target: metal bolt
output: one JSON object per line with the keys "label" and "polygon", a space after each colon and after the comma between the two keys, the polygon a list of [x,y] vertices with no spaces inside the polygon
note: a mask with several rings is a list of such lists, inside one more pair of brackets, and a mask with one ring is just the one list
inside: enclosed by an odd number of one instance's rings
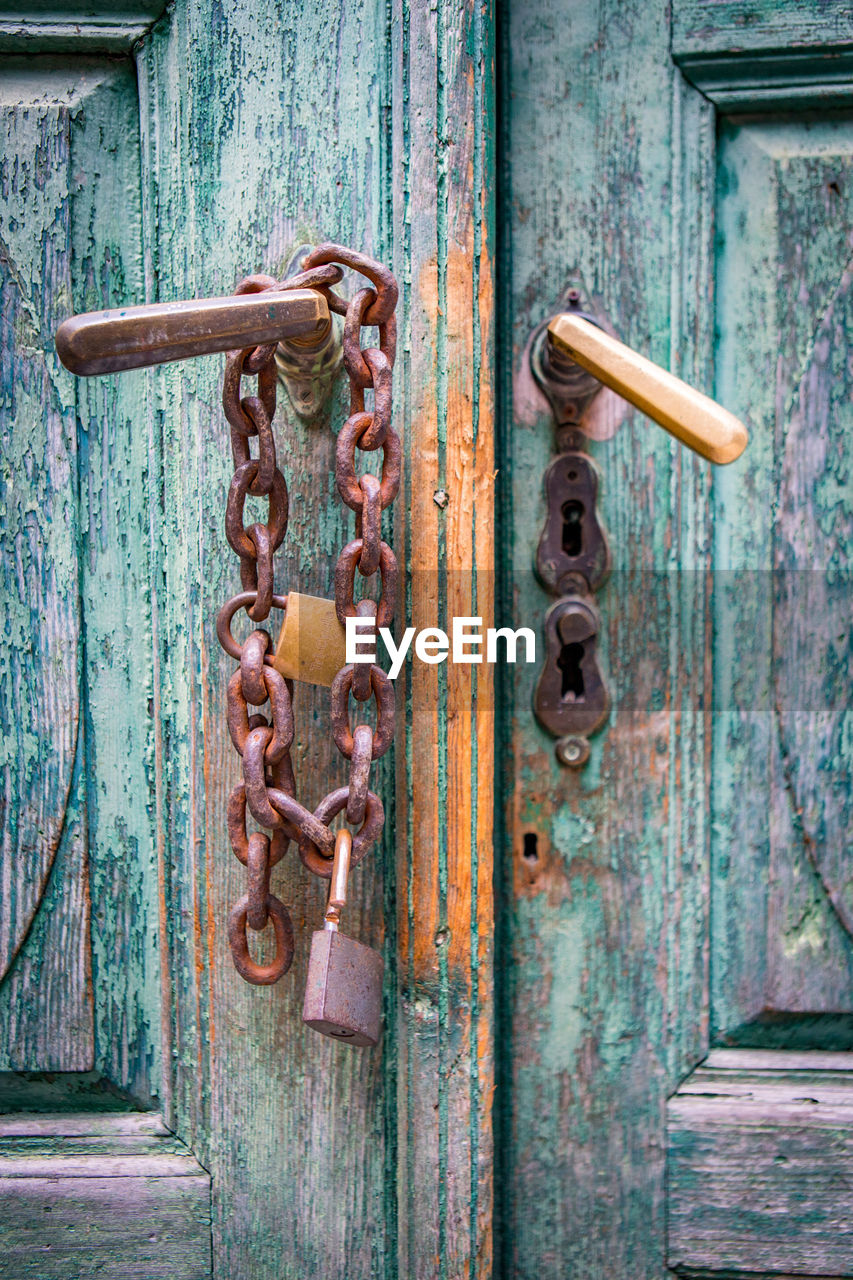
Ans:
{"label": "metal bolt", "polygon": [[444,489],[437,489],[433,495],[433,501],[442,511],[449,505],[449,493]]}
{"label": "metal bolt", "polygon": [[555,747],[555,753],[559,762],[565,766],[576,769],[581,767],[589,760],[590,750],[589,742],[580,735],[567,735],[556,742]]}

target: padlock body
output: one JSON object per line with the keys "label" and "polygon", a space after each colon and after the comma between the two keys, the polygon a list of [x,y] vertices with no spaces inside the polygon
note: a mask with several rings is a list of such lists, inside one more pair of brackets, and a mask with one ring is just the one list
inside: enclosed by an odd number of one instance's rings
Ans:
{"label": "padlock body", "polygon": [[319,1032],[348,1044],[360,1046],[375,1046],[379,1040],[384,962],[381,955],[371,948],[339,932],[324,929],[313,933],[303,1011],[303,1021]]}
{"label": "padlock body", "polygon": [[334,601],[290,591],[287,598],[287,605],[274,659],[274,665],[284,677],[312,684],[330,686],[338,672],[346,663],[346,640],[345,629],[339,622]]}

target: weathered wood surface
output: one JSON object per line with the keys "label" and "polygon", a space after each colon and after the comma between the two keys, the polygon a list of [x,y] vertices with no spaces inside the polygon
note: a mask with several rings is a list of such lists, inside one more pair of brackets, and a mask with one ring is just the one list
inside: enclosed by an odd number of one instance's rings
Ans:
{"label": "weathered wood surface", "polygon": [[125,1112],[120,1114],[81,1112],[46,1112],[0,1114],[0,1139],[5,1145],[10,1138],[35,1138],[44,1137],[56,1139],[79,1136],[95,1138],[102,1136],[145,1137],[163,1137],[169,1134],[160,1114],[152,1112]]}
{"label": "weathered wood surface", "polygon": [[[96,1060],[115,1082],[144,1096],[159,1090],[171,1121],[214,1172],[213,1235],[218,1275],[396,1275],[398,1199],[406,1220],[400,1267],[419,1274],[488,1274],[491,1256],[492,711],[488,677],[474,671],[410,685],[404,699],[409,719],[440,737],[433,779],[413,751],[404,752],[399,789],[414,805],[389,824],[384,850],[360,871],[345,927],[379,946],[387,920],[388,1019],[382,1053],[354,1054],[305,1030],[299,1021],[307,946],[276,991],[247,989],[232,970],[222,922],[243,883],[224,836],[224,806],[238,768],[224,727],[224,685],[231,668],[215,642],[214,612],[238,582],[219,519],[229,476],[227,431],[218,405],[221,359],[153,374],[148,402],[145,378],[100,380],[76,392],[81,425],[82,600],[87,630],[88,747]],[[138,50],[143,187],[141,218],[135,209],[133,124],[119,89],[89,99],[76,127],[99,131],[105,156],[80,165],[78,208],[90,201],[90,218],[71,228],[81,272],[71,287],[75,309],[137,299],[140,271],[127,252],[141,222],[149,296],[165,299],[228,291],[247,270],[281,271],[294,245],[332,237],[390,260],[392,142],[408,183],[396,209],[412,228],[395,264],[404,283],[398,386],[407,406],[397,419],[415,464],[402,529],[419,621],[460,613],[491,615],[492,401],[491,17],[476,5],[429,13],[366,3],[330,14],[298,4],[233,5],[211,12],[204,5],[179,5]],[[332,490],[333,422],[344,416],[340,394],[323,422],[309,427],[280,414],[281,459],[294,495],[282,585],[326,594],[335,550],[352,529]],[[328,738],[326,692],[301,689],[297,769],[309,804],[342,778]],[[305,940],[321,914],[323,890],[294,863],[280,869],[277,886]],[[435,1195],[429,1216],[413,1197],[410,1170],[429,1178]],[[75,48],[126,36],[114,36],[90,14]],[[45,49],[71,37],[33,24],[28,37]],[[397,910],[405,937],[401,1003],[397,997]],[[159,1077],[157,1015],[162,988],[165,1073]],[[157,915],[166,942],[159,974],[154,946]],[[428,583],[446,554],[448,569],[433,595]],[[421,204],[427,171],[436,179],[435,199]],[[431,502],[439,485],[451,494],[446,512]],[[405,56],[391,81],[391,40]],[[397,1073],[398,1036],[406,1038],[405,1071]],[[127,86],[127,67],[113,66],[115,85]],[[394,849],[404,890],[395,895]],[[398,1121],[406,1157],[397,1163]],[[50,64],[68,78],[69,62]]]}
{"label": "weathered wood surface", "polygon": [[[73,379],[80,433],[81,594],[85,644],[87,822],[92,923],[91,958],[95,1024],[95,1065],[110,1080],[145,1101],[162,1091],[161,1046],[161,982],[158,909],[159,875],[154,807],[153,624],[157,585],[151,566],[157,563],[160,533],[151,513],[160,493],[151,461],[146,402],[147,373],[137,372],[107,378]],[[144,300],[142,246],[138,93],[132,64],[125,62],[111,69],[82,101],[73,137],[74,181],[71,208],[73,259],[77,265],[69,311],[95,310]]]}
{"label": "weathered wood surface", "polygon": [[717,1038],[769,1011],[850,1011],[853,976],[853,818],[849,676],[853,595],[850,590],[850,558],[853,551],[853,488],[847,443],[851,429],[849,350],[851,321],[850,222],[853,205],[853,134],[848,123],[821,122],[804,129],[796,123],[733,123],[722,130],[718,185],[718,394],[750,427],[753,441],[743,459],[715,479],[715,706],[713,746],[712,1023]]}
{"label": "weathered wood surface", "polygon": [[0,1117],[0,1277],[4,1280],[105,1280],[207,1280],[210,1276],[210,1177],[155,1116],[140,1114],[92,1116],[81,1115]]}
{"label": "weathered wood surface", "polygon": [[79,57],[81,52],[94,53],[127,51],[143,36],[166,7],[162,0],[92,0],[79,4],[71,0],[31,0],[25,5],[9,0],[0,1],[0,52],[23,53],[72,52]]}
{"label": "weathered wood surface", "polygon": [[846,0],[755,0],[675,0],[672,9],[672,46],[675,57],[735,53],[751,56],[767,52],[793,53],[811,49],[826,54],[836,46],[853,46],[853,15]]}
{"label": "weathered wood surface", "polygon": [[[68,78],[45,86],[16,64],[3,76],[0,241],[2,280],[2,529],[0,543],[4,621],[0,661],[0,730],[2,734],[2,845],[0,851],[0,1008],[0,1062],[7,1067],[79,1070],[91,1066],[94,1049],[89,967],[88,908],[79,675],[82,643],[80,607],[79,522],[76,498],[77,440],[73,390],[52,350],[52,334],[71,293],[71,243],[69,197],[71,178],[70,104],[76,96]],[[30,946],[21,955],[41,903],[46,910]],[[37,986],[42,992],[37,1010],[26,999]]]}
{"label": "weathered wood surface", "polygon": [[833,1062],[829,1068],[815,1070],[816,1054],[777,1054],[770,1068],[759,1054],[729,1052],[726,1067],[696,1069],[668,1105],[668,1260],[670,1267],[687,1274],[793,1274],[836,1277],[853,1273],[853,1054],[822,1055]]}
{"label": "weathered wood surface", "polygon": [[[156,727],[156,810],[160,826],[163,906],[172,997],[165,1060],[171,1063],[169,1121],[213,1175],[213,1244],[216,1276],[253,1280],[392,1275],[396,1264],[394,855],[391,761],[376,780],[391,813],[384,845],[353,874],[344,929],[381,950],[388,918],[386,953],[389,998],[384,1043],[376,1052],[349,1049],[302,1026],[301,1012],[311,931],[321,921],[325,886],[307,873],[293,851],[273,874],[273,889],[289,907],[298,939],[293,969],[273,988],[250,987],[234,972],[224,927],[230,907],[245,891],[245,872],[229,849],[225,828],[226,800],[241,772],[225,724],[225,686],[235,664],[220,651],[215,634],[216,611],[239,587],[238,565],[225,540],[222,520],[232,468],[228,430],[220,405],[220,356],[158,370],[147,444],[159,488],[150,508],[157,608],[153,716]],[[334,6],[229,1],[223,5],[177,5],[138,53],[143,149],[143,217],[149,296],[160,300],[227,293],[249,271],[281,272],[295,246],[330,238],[389,260],[388,38],[385,9],[372,3]],[[352,535],[352,515],[342,509],[333,481],[334,431],[346,415],[343,384],[322,418],[306,425],[289,412],[283,391],[276,425],[280,461],[291,491],[290,527],[278,561],[278,586],[328,596],[336,552]],[[297,688],[295,766],[299,797],[311,806],[348,776],[328,731],[328,689]]]}
{"label": "weathered wood surface", "polygon": [[[712,845],[714,1027],[719,1035],[766,1009],[840,1011],[849,1007],[848,910],[849,737],[849,475],[844,446],[849,399],[844,368],[849,224],[846,125],[782,125],[771,165],[755,154],[714,174],[713,114],[670,67],[662,9],[603,5],[517,7],[506,28],[508,175],[504,213],[510,271],[505,316],[513,334],[514,402],[505,437],[512,474],[498,500],[515,553],[504,589],[521,623],[548,605],[528,570],[541,523],[540,478],[551,449],[551,430],[523,369],[523,347],[534,324],[554,310],[570,281],[625,340],[709,391],[713,324],[722,336],[716,393],[754,428],[745,459],[711,481],[707,472],[636,420],[591,449],[603,468],[602,507],[614,554],[615,571],[600,600],[614,708],[581,774],[560,771],[528,708],[533,674],[507,685],[514,766],[507,815],[506,935],[498,943],[515,965],[504,986],[503,1034],[512,1036],[505,1084],[514,1100],[505,1130],[504,1267],[514,1275],[658,1276],[664,1273],[663,1101],[702,1054],[707,1028],[709,849]],[[742,573],[715,573],[713,626],[705,589],[713,520],[716,566]],[[722,234],[714,316],[711,232],[715,215]],[[774,746],[776,716],[784,723],[785,752]]]}
{"label": "weathered wood surface", "polygon": [[[516,668],[504,685],[507,785],[503,935],[497,941],[503,996],[499,1039],[508,1064],[500,1084],[508,1097],[502,1141],[503,1274],[527,1280],[572,1276],[650,1278],[664,1275],[664,1099],[704,1053],[708,853],[703,694],[706,654],[705,556],[708,543],[708,468],[637,414],[591,451],[603,469],[601,507],[614,557],[613,577],[598,596],[603,620],[602,648],[614,709],[584,771],[562,769],[530,709],[536,669]],[[515,624],[537,625],[550,601],[533,577],[532,564],[544,514],[540,480],[554,448],[547,406],[533,395],[523,353],[533,327],[556,310],[570,282],[625,342],[709,392],[712,114],[670,65],[665,5],[561,2],[512,9],[504,47],[508,177],[502,211],[509,276],[503,306],[514,401],[507,407],[498,536],[506,558],[505,605]]]}
{"label": "weathered wood surface", "polygon": [[[402,370],[406,469],[403,529],[407,576],[406,621],[411,625],[449,627],[452,616],[493,618],[494,512],[494,59],[491,5],[461,1],[433,6],[395,4],[394,165],[400,177],[394,208],[396,261],[407,299]],[[493,1003],[493,902],[494,710],[491,668],[484,666],[414,664],[406,672],[406,737],[398,771],[398,942],[400,965],[398,1192],[399,1196],[399,1276],[484,1277],[492,1276],[493,1147],[491,1121],[494,1082]]]}
{"label": "weathered wood surface", "polygon": [[672,10],[672,54],[690,81],[726,110],[761,110],[787,108],[844,106],[853,101],[853,13],[845,0],[823,0],[818,5],[809,0],[749,0],[676,0]]}
{"label": "weathered wood surface", "polygon": [[[29,671],[26,687],[4,686],[26,716],[43,701],[37,727],[39,758],[12,732],[4,738],[12,757],[28,774],[34,799],[21,805],[26,821],[40,790],[54,809],[40,821],[45,846],[62,833],[49,881],[36,864],[43,843],[25,837],[3,889],[4,912],[20,911],[21,887],[39,907],[26,943],[0,993],[1,1064],[21,1070],[97,1069],[143,1098],[159,1091],[160,1005],[156,899],[157,879],[150,796],[152,674],[149,571],[148,450],[144,421],[144,374],[82,383],[60,368],[53,346],[54,328],[71,312],[139,300],[142,292],[138,101],[131,65],[49,58],[36,65],[7,58],[2,67],[5,116],[19,122],[4,158],[10,179],[3,212],[15,222],[9,255],[16,282],[43,317],[37,335],[13,323],[7,349],[50,374],[50,388],[26,400],[32,378],[10,369],[12,394],[19,398],[20,441],[7,425],[9,537],[41,521],[49,531],[43,584],[32,583],[34,654],[47,653],[46,669]],[[61,407],[68,436],[67,465],[56,477],[57,496],[33,498],[60,467],[61,456],[48,426]],[[15,182],[27,196],[59,211],[53,219],[15,205]],[[75,623],[54,617],[56,592],[69,594]],[[74,736],[75,770],[64,781],[55,775],[71,768],[66,758],[68,735]],[[34,174],[28,166],[28,146],[46,150]],[[33,514],[12,517],[11,499]],[[12,661],[22,644],[16,633],[9,640]],[[27,602],[16,590],[11,596],[13,612]],[[7,842],[16,831],[14,818],[7,819]],[[66,680],[73,685],[73,706],[64,694]]]}

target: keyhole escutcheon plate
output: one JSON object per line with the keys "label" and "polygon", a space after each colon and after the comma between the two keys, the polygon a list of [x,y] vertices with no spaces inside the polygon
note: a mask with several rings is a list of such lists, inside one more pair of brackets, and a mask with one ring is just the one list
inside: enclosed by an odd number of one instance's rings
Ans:
{"label": "keyhole escutcheon plate", "polygon": [[599,480],[597,466],[587,454],[574,451],[559,454],[548,466],[544,479],[547,516],[539,542],[536,561],[537,573],[544,586],[554,594],[563,595],[581,575],[592,591],[597,590],[608,576],[611,560],[606,536],[597,508]]}
{"label": "keyhole escutcheon plate", "polygon": [[597,643],[600,621],[598,611],[590,598],[573,594],[556,602],[545,616],[545,658],[534,695],[534,711],[541,725],[556,737],[589,736],[602,726],[609,713],[610,700],[598,662]]}

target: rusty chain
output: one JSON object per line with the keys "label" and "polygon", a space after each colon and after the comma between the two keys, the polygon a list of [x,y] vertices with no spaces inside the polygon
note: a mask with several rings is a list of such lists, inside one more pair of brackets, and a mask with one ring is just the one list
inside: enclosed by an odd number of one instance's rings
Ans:
{"label": "rusty chain", "polygon": [[[289,503],[286,481],[278,467],[272,423],[276,406],[275,345],[229,352],[223,382],[223,409],[230,428],[234,471],[226,504],[226,539],[239,558],[242,590],[222,607],[216,623],[221,646],[240,663],[227,685],[227,720],[232,742],[242,761],[242,779],[231,792],[226,821],[232,850],[247,871],[247,892],[230,911],[227,931],[236,969],[247,982],[264,985],[276,982],[291,965],[294,949],[293,927],[286,907],[270,890],[270,873],[294,841],[304,865],[317,876],[331,878],[335,837],[330,825],[341,812],[355,829],[351,866],[365,858],[383,829],[385,813],[380,798],[369,789],[371,764],[388,750],[393,738],[395,705],[392,681],[378,665],[344,665],[331,687],[331,732],[339,751],[349,763],[349,783],[327,794],[312,812],[297,800],[291,753],[294,735],[293,684],[274,669],[270,633],[259,627],[274,609],[286,609],[286,598],[274,590],[274,556],[287,532]],[[397,285],[391,272],[366,256],[335,244],[322,244],[307,254],[300,274],[280,282],[267,275],[248,276],[235,293],[312,288],[324,293],[331,311],[344,316],[343,359],[350,382],[350,413],[337,438],[336,481],[341,500],[356,513],[356,537],[341,550],[334,574],[336,614],[343,625],[347,616],[373,617],[374,628],[391,624],[396,596],[398,568],[392,548],[381,538],[381,514],[395,499],[401,482],[401,443],[391,424],[391,385],[396,343]],[[262,966],[249,953],[246,928],[259,932],[273,923],[276,957]],[[343,277],[342,266],[358,272],[369,281],[348,303],[332,290]],[[357,475],[356,451],[383,451],[382,476]],[[268,498],[267,523],[244,524],[246,495]],[[350,694],[356,703],[376,702],[376,725],[350,723]],[[233,617],[244,608],[255,628],[241,646],[231,634]],[[356,599],[356,571],[363,580],[380,578],[378,599]],[[361,329],[378,328],[379,347],[361,348]],[[255,394],[242,395],[243,378],[256,377]],[[247,814],[268,831],[247,831]],[[365,409],[365,390],[373,389],[373,407]],[[250,441],[257,437],[257,458],[251,455]],[[270,704],[267,714],[252,710]]]}

